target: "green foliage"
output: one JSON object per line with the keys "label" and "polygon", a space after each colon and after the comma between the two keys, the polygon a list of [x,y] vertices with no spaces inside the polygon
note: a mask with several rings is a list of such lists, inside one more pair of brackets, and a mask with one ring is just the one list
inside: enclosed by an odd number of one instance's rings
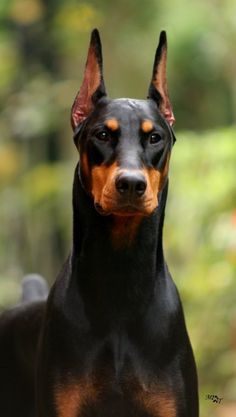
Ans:
{"label": "green foliage", "polygon": [[235,400],[235,386],[236,362],[235,339],[236,314],[235,304],[236,282],[236,216],[235,203],[236,199],[235,178],[236,144],[235,140],[236,128],[228,128],[199,134],[188,132],[179,132],[178,139],[173,151],[170,179],[170,193],[168,203],[165,231],[165,240],[169,265],[181,294],[185,308],[185,313],[190,334],[197,360],[200,380],[202,410],[205,416],[213,416],[215,412],[211,404],[204,401],[205,395],[209,393],[221,394],[225,402]]}

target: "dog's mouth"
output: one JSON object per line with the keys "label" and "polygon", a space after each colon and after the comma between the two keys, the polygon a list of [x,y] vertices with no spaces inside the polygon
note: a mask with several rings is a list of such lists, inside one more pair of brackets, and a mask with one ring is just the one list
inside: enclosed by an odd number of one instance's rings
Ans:
{"label": "dog's mouth", "polygon": [[112,168],[99,166],[94,168],[92,172],[91,193],[95,208],[100,215],[107,216],[112,214],[119,216],[134,216],[138,215],[149,216],[154,212],[158,205],[158,196],[161,186],[160,172],[154,169],[150,172],[144,169],[140,170],[133,170],[121,169],[116,165]]}
{"label": "dog's mouth", "polygon": [[152,206],[151,201],[141,202],[137,203],[135,202],[118,202],[111,200],[109,200],[109,204],[105,204],[103,205],[97,202],[94,203],[95,208],[100,215],[107,216],[109,215],[126,216],[142,215],[146,216],[151,214],[157,206],[153,207]]}

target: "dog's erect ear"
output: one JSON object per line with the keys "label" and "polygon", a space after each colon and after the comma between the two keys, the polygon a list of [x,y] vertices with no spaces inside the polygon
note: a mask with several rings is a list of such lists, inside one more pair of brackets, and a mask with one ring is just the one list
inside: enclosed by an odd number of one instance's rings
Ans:
{"label": "dog's erect ear", "polygon": [[162,31],[160,34],[159,44],[156,51],[154,63],[151,83],[149,88],[148,97],[156,101],[161,112],[169,124],[172,126],[175,122],[175,118],[172,109],[168,92],[166,76],[167,51],[167,43],[166,32]]}
{"label": "dog's erect ear", "polygon": [[85,70],[84,75],[83,81],[80,89],[74,101],[71,112],[71,122],[73,130],[87,117],[93,109],[96,103],[102,96],[106,95],[102,71],[102,50],[100,38],[98,30],[94,29],[92,32]]}

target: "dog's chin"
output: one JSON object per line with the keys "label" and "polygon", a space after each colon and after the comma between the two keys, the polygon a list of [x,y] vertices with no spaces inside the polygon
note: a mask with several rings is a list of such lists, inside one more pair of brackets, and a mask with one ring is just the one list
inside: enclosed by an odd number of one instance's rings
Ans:
{"label": "dog's chin", "polygon": [[104,206],[99,203],[95,202],[94,205],[95,208],[98,213],[103,216],[107,216],[112,215],[125,217],[140,216],[149,216],[155,211],[158,206],[159,205],[151,206],[150,204],[145,206],[141,205],[130,204],[118,205],[117,206],[113,205],[112,207],[106,206]]}

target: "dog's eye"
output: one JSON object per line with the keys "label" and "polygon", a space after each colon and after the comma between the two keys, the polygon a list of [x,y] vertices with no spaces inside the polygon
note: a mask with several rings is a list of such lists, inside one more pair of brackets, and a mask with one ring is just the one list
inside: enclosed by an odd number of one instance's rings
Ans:
{"label": "dog's eye", "polygon": [[96,137],[101,141],[107,141],[109,140],[109,136],[108,131],[107,133],[104,129],[104,131],[101,131],[96,134]]}
{"label": "dog's eye", "polygon": [[158,133],[154,132],[150,134],[149,139],[149,140],[151,144],[155,144],[159,142],[159,140],[160,142],[162,138]]}

